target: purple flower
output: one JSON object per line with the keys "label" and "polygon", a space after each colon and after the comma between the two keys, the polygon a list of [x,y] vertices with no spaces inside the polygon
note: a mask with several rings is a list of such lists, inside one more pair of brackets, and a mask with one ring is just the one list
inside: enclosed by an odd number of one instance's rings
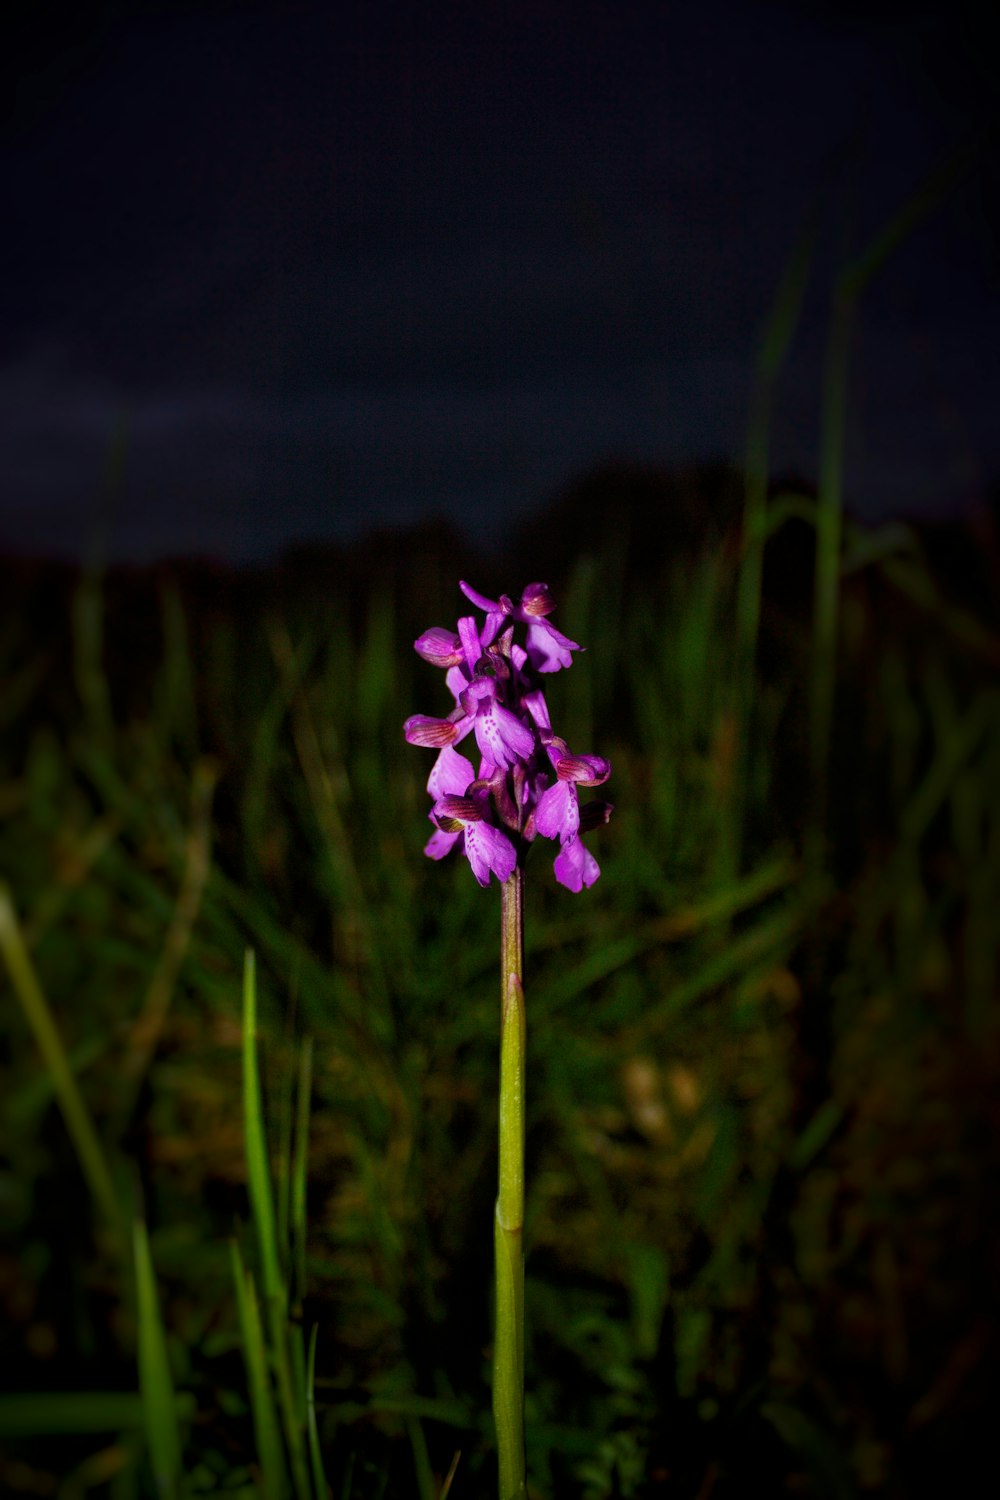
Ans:
{"label": "purple flower", "polygon": [[530,728],[512,711],[499,703],[496,682],[486,677],[479,677],[474,680],[461,696],[461,707],[474,723],[476,739],[481,753],[494,767],[506,770],[529,758],[535,746],[535,737]]}
{"label": "purple flower", "polygon": [[474,780],[472,764],[449,746],[441,750],[428,780],[427,789],[435,800],[430,817],[437,826],[424,851],[430,858],[441,859],[460,840],[478,883],[488,886],[491,870],[502,883],[509,878],[516,864],[516,852],[509,838],[489,821],[489,783]]}
{"label": "purple flower", "polygon": [[454,720],[436,718],[423,715],[413,715],[404,722],[404,735],[408,743],[425,747],[440,748],[455,743],[459,736],[459,726]]}
{"label": "purple flower", "polygon": [[432,627],[421,635],[414,643],[414,648],[423,659],[433,665],[449,668],[459,664],[463,659],[464,653],[458,633],[438,627]]}
{"label": "purple flower", "polygon": [[[529,584],[516,606],[506,594],[493,602],[462,583],[463,593],[487,615],[481,632],[473,615],[460,618],[455,631],[433,626],[413,643],[423,660],[443,670],[454,707],[446,717],[412,715],[403,726],[408,742],[439,750],[427,784],[434,830],[424,853],[438,860],[457,846],[469,861],[478,883],[488,885],[491,873],[505,883],[538,835],[559,841],[554,867],[557,880],[575,893],[594,883],[600,873],[597,861],[582,844],[581,833],[608,821],[610,803],[580,804],[579,789],[600,786],[610,776],[610,762],[594,754],[574,755],[553,731],[540,677],[571,664],[573,651],[582,649],[551,626],[547,618],[555,606],[546,584]],[[473,731],[481,758],[478,774],[455,746]],[[514,640],[517,625],[525,626],[524,646]]]}
{"label": "purple flower", "polygon": [[557,879],[561,884],[574,893],[579,893],[584,886],[589,887],[594,884],[601,872],[594,856],[586,849],[579,835],[573,835],[561,848],[554,862],[554,871]]}
{"label": "purple flower", "polygon": [[579,827],[580,817],[577,787],[581,785],[590,787],[599,785],[608,779],[611,769],[610,763],[601,757],[590,755],[570,757],[563,741],[555,740],[547,748],[557,775],[555,783],[542,792],[537,804],[535,822],[536,829],[543,837],[558,838],[564,843],[576,834]]}
{"label": "purple flower", "polygon": [[578,893],[582,886],[593,884],[600,872],[596,859],[585,849],[579,837],[581,822],[578,786],[598,786],[608,779],[611,770],[610,761],[594,755],[571,756],[564,742],[555,738],[546,748],[556,772],[556,781],[544,790],[538,800],[535,816],[535,830],[544,837],[560,839],[560,851],[553,864],[556,878],[570,889]]}
{"label": "purple flower", "polygon": [[526,652],[532,668],[541,673],[550,673],[571,665],[571,652],[582,648],[559,631],[545,618],[554,609],[554,601],[547,585],[542,583],[529,584],[522,593],[520,604],[516,606],[506,594],[497,601],[489,600],[462,581],[460,587],[470,601],[486,612],[487,617],[481,636],[484,647],[492,642],[501,626],[508,619],[527,624]]}

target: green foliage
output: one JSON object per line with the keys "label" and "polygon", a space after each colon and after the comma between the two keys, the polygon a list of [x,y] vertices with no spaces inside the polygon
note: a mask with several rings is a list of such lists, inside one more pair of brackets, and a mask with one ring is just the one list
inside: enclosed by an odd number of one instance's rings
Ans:
{"label": "green foliage", "polygon": [[[820,528],[825,612],[813,638],[807,589],[818,512],[807,495],[766,498],[766,423],[810,258],[808,231],[766,338],[743,550],[724,541],[631,578],[621,537],[592,538],[560,587],[560,625],[591,649],[551,694],[572,742],[611,756],[615,818],[595,839],[603,879],[579,900],[559,891],[541,854],[527,864],[527,1445],[531,1498],[730,1494],[752,1474],[775,1493],[904,1495],[942,1487],[943,1455],[972,1452],[998,1369],[984,1296],[1000,1247],[987,1186],[997,1170],[1000,703],[996,622],[944,587],[907,529]],[[7,1343],[0,1378],[0,1489],[13,1493],[230,1494],[367,1499],[491,1494],[495,1481],[488,1389],[497,1063],[497,905],[459,866],[422,860],[427,762],[403,743],[400,724],[439,684],[408,648],[418,630],[455,612],[445,561],[432,573],[309,596],[253,581],[244,600],[200,602],[183,578],[165,588],[153,627],[137,631],[143,605],[91,569],[62,612],[14,614],[1,639],[0,861],[10,893],[1,897],[0,1215],[8,1233],[0,1263]],[[765,588],[767,551],[790,545],[805,521],[806,543],[789,575]],[[145,1209],[132,1254],[124,1230],[139,1180]]]}
{"label": "green foliage", "polygon": [[[459,869],[420,861],[421,767],[396,744],[398,711],[419,696],[405,648],[393,652],[379,612],[350,628],[332,606],[327,622],[265,621],[245,640],[244,755],[215,728],[196,673],[169,664],[170,692],[153,681],[151,706],[112,722],[112,748],[59,714],[59,696],[41,675],[5,767],[4,850],[22,918],[3,929],[23,1010],[8,1011],[4,1106],[12,1164],[1,1185],[20,1246],[19,1390],[45,1387],[44,1340],[67,1388],[79,1357],[100,1358],[106,1396],[0,1397],[0,1423],[32,1473],[58,1461],[69,1471],[111,1449],[138,1485],[176,1471],[184,1410],[184,1483],[191,1494],[258,1485],[265,1494],[435,1494],[459,1451],[451,1493],[488,1488],[488,1238],[494,1174],[496,911]],[[585,657],[579,735],[612,755],[618,808],[600,849],[605,874],[584,905],[563,899],[543,864],[529,863],[528,1463],[537,1494],[645,1495],[662,1469],[693,1493],[711,1469],[723,1485],[742,1443],[765,1443],[773,1476],[800,1473],[821,1493],[843,1494],[905,1461],[906,1425],[960,1420],[932,1373],[976,1337],[975,1287],[987,1249],[947,1234],[984,1168],[976,1109],[995,1028],[1000,709],[980,645],[966,630],[886,630],[863,591],[846,594],[840,692],[852,731],[832,744],[833,880],[820,893],[800,880],[809,801],[796,803],[786,781],[806,741],[789,718],[801,657],[780,652],[753,695],[743,868],[720,878],[728,806],[726,638],[736,586],[722,556],[707,556],[650,592],[615,598],[596,559],[584,559],[567,588],[567,628],[584,641],[617,640],[618,674]],[[70,1079],[113,1180],[139,1151],[159,1279],[142,1235],[135,1330],[58,1322],[55,1284],[102,1285],[128,1309],[131,1283],[74,1180],[74,1159],[49,1113]],[[46,1202],[66,1189],[77,1198],[75,1234],[53,1237]],[[892,590],[893,541],[852,573]],[[56,1039],[34,1052],[30,974]],[[145,1468],[137,1441],[153,1401],[160,1454]],[[259,957],[245,966],[243,1025],[234,1004],[247,940]],[[233,1215],[247,1224],[249,1259],[232,1243]],[[941,594],[929,580],[919,608],[938,612]],[[398,634],[410,635],[405,596],[395,602]],[[907,541],[909,577],[923,565]]]}

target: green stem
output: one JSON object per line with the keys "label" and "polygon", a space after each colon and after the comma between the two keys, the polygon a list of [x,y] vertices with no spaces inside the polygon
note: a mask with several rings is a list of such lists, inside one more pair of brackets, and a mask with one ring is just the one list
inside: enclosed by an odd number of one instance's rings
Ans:
{"label": "green stem", "polygon": [[52,1087],[92,1196],[122,1245],[126,1220],[98,1134],[80,1091],[53,1016],[38,979],[6,886],[0,885],[0,956],[6,964],[14,989],[47,1067]]}
{"label": "green stem", "polygon": [[499,1184],[495,1215],[496,1324],[495,1328],[493,1405],[498,1444],[500,1500],[515,1500],[526,1495],[524,1428],[524,1365],[523,1342],[524,1316],[523,1265],[525,1073],[525,1013],[523,983],[523,872],[519,866],[501,889],[501,1051],[499,1109]]}

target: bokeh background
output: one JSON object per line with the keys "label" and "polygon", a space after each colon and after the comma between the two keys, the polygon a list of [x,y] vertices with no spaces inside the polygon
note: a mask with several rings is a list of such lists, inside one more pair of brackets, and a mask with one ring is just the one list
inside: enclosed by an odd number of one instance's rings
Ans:
{"label": "bokeh background", "polygon": [[[757,1482],[782,1495],[909,1497],[958,1489],[988,1456],[997,1364],[1000,803],[995,26],[970,5],[508,5],[504,6],[139,5],[21,6],[11,32],[16,81],[0,152],[7,221],[0,372],[0,1136],[0,1490],[13,1495],[480,1496],[495,1490],[488,1380],[496,1102],[498,893],[425,858],[428,754],[402,743],[402,719],[446,706],[412,639],[462,612],[459,577],[493,593],[548,579],[561,628],[588,648],[551,686],[552,715],[572,745],[611,757],[613,820],[592,838],[602,879],[577,898],[557,887],[540,850],[528,862],[528,1444],[532,1499],[731,1495]],[[255,954],[257,1026],[247,1015],[246,950]]]}

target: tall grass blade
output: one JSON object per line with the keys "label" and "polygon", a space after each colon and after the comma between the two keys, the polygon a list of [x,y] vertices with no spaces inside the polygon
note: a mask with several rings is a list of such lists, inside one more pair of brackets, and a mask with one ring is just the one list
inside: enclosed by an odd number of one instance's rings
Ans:
{"label": "tall grass blade", "polygon": [[243,986],[243,1088],[245,1143],[248,1179],[248,1190],[261,1263],[264,1298],[285,1309],[285,1287],[281,1271],[257,1051],[257,1008],[255,958],[253,951],[249,949],[245,956]]}
{"label": "tall grass blade", "polygon": [[16,994],[39,1047],[78,1159],[94,1200],[124,1245],[126,1221],[96,1129],[78,1087],[54,1019],[37,977],[7,888],[0,884],[0,949]]}
{"label": "tall grass blade", "polygon": [[190,826],[185,843],[184,863],[180,887],[160,958],[148,987],[141,1011],[132,1030],[130,1053],[126,1065],[134,1094],[151,1062],[166,1023],[180,971],[191,944],[210,867],[212,801],[219,769],[205,757],[196,763],[192,777]]}
{"label": "tall grass blade", "polygon": [[747,437],[742,552],[737,585],[734,662],[734,730],[732,792],[728,820],[724,830],[719,873],[722,883],[729,883],[740,871],[747,795],[750,723],[755,681],[754,669],[760,620],[764,549],[766,532],[770,426],[774,387],[797,328],[815,245],[817,217],[813,213],[804,225],[782,278],[761,341]]}
{"label": "tall grass blade", "polygon": [[286,1469],[278,1419],[268,1368],[268,1361],[255,1284],[252,1275],[244,1266],[238,1246],[234,1240],[231,1244],[231,1256],[244,1358],[250,1395],[257,1454],[260,1471],[260,1488],[265,1500],[284,1500],[288,1493]]}
{"label": "tall grass blade", "polygon": [[818,490],[810,716],[810,752],[813,807],[806,861],[814,876],[821,866],[826,836],[829,758],[836,671],[839,587],[843,524],[843,478],[850,354],[854,323],[861,294],[883,265],[972,164],[972,151],[966,145],[931,173],[861,253],[847,262],[837,278],[825,366]]}
{"label": "tall grass blade", "polygon": [[301,1307],[306,1287],[307,1211],[307,1174],[312,1073],[313,1043],[310,1036],[304,1040],[300,1052],[293,1154],[290,1210],[293,1278],[293,1302],[296,1307]]}
{"label": "tall grass blade", "polygon": [[330,1487],[326,1476],[319,1436],[315,1402],[315,1367],[318,1330],[318,1325],[313,1324],[309,1340],[306,1380],[306,1396],[307,1430],[311,1476],[314,1493],[318,1500],[326,1500],[330,1493]]}
{"label": "tall grass blade", "polygon": [[423,1429],[418,1418],[412,1417],[406,1420],[407,1431],[413,1455],[419,1500],[438,1500],[437,1489],[435,1484]]}
{"label": "tall grass blade", "polygon": [[339,1500],[352,1500],[354,1493],[354,1487],[353,1483],[356,1460],[356,1452],[352,1451],[349,1455],[341,1488]]}
{"label": "tall grass blade", "polygon": [[288,1300],[287,1285],[282,1275],[257,1053],[255,957],[250,949],[245,956],[243,996],[243,1053],[245,1145],[250,1199],[262,1269],[264,1298],[282,1423],[290,1457],[296,1495],[302,1500],[310,1500],[311,1492],[303,1440],[305,1414],[296,1398],[291,1360],[289,1355]]}
{"label": "tall grass blade", "polygon": [[144,1220],[136,1219],[133,1226],[137,1307],[139,1377],[143,1408],[144,1424],[156,1491],[160,1496],[173,1497],[177,1495],[182,1469],[182,1444],[165,1334],[146,1227]]}

